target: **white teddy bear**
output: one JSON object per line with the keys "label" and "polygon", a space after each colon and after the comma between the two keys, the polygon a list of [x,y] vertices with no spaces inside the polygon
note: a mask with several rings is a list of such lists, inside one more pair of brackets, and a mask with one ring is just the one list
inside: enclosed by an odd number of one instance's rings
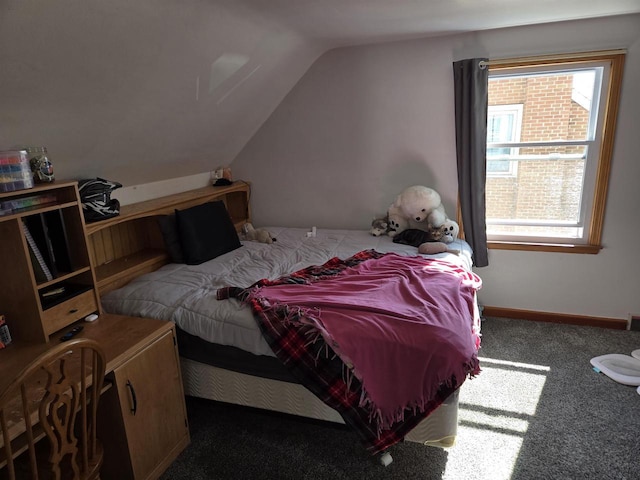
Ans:
{"label": "white teddy bear", "polygon": [[404,230],[411,228],[414,229],[426,230],[432,227],[439,228],[446,222],[447,216],[439,194],[432,188],[416,185],[405,188],[397,197],[395,201],[388,209],[389,227],[388,235],[392,237]]}
{"label": "white teddy bear", "polygon": [[393,205],[399,210],[410,223],[410,227],[420,229],[420,225],[427,223],[437,228],[441,226],[447,218],[444,207],[442,204],[440,195],[434,189],[424,186],[416,185],[405,188],[397,197]]}

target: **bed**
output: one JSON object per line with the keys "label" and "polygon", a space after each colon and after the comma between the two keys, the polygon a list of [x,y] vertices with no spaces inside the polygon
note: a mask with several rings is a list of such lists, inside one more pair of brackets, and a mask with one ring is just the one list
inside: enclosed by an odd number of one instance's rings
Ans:
{"label": "bed", "polygon": [[[111,313],[158,318],[174,322],[177,327],[185,394],[193,396],[335,422],[352,424],[349,417],[321,400],[302,384],[299,376],[294,375],[275,354],[250,303],[241,296],[217,300],[219,293],[231,286],[242,292],[259,280],[286,278],[311,266],[322,266],[332,259],[351,259],[363,254],[391,258],[418,259],[416,247],[394,243],[389,236],[373,237],[368,231],[318,229],[313,236],[308,229],[267,227],[278,240],[272,244],[243,241],[241,246],[198,265],[190,265],[153,261],[153,266],[117,276],[127,281],[101,279],[100,262],[110,272],[120,260],[101,259],[94,253],[104,310]],[[453,445],[457,430],[458,392],[462,379],[445,395],[429,406],[429,415],[410,413],[399,424],[406,424],[395,437],[383,442],[364,443],[370,453],[380,453],[399,440],[415,441],[429,445],[445,447]],[[105,236],[98,241],[96,233],[144,219],[146,229],[134,228],[138,235],[175,208],[196,204],[204,199],[199,197],[187,204],[168,198],[159,204],[134,206],[119,219],[89,231],[94,248],[109,243]],[[427,257],[472,278],[472,253],[470,247],[461,239],[450,246],[459,254],[445,253]],[[469,288],[473,295],[463,321],[468,322],[469,336],[479,341],[479,317],[475,295],[479,282]],[[247,197],[239,197],[232,192],[234,200],[243,198],[247,205],[241,209],[231,204],[230,198],[224,198],[236,231],[250,219]],[[131,269],[131,258],[147,257],[146,253],[127,254],[124,262]],[[346,371],[339,355],[333,355],[333,359]],[[212,200],[209,192],[204,200]]]}
{"label": "bed", "polygon": [[[391,252],[409,256],[417,255],[415,247],[393,243],[390,237],[373,237],[365,231],[331,230],[318,230],[315,237],[308,237],[305,229],[269,228],[278,240],[273,244],[244,242],[242,247],[199,265],[171,264],[136,279],[124,287],[107,294],[102,298],[103,308],[112,313],[159,318],[175,322],[180,332],[179,350],[183,359],[185,391],[191,395],[341,422],[341,417],[307,394],[278,365],[270,372],[268,361],[274,358],[273,352],[263,337],[250,308],[238,300],[212,301],[220,288],[228,286],[248,286],[263,278],[275,279],[312,265],[321,265],[333,257],[348,258],[361,251],[372,250],[383,253]],[[441,408],[444,418],[438,423],[438,415],[424,425],[426,431],[421,434],[419,430],[406,437],[446,445],[451,444],[455,435],[456,403],[455,395]],[[460,255],[442,254],[436,256],[467,269],[470,268],[470,251],[466,243],[459,240],[453,246],[461,251]],[[260,359],[257,364],[250,362],[244,352]],[[217,344],[233,348],[214,350]],[[277,391],[285,393],[282,399],[275,396]],[[265,371],[255,370],[263,363]],[[239,366],[232,365],[234,357]]]}

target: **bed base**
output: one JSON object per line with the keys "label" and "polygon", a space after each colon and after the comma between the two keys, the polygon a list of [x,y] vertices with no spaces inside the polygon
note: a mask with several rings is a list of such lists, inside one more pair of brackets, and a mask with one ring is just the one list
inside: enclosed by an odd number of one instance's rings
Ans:
{"label": "bed base", "polygon": [[[185,395],[268,410],[337,423],[344,423],[342,417],[334,410],[326,405],[302,385],[258,377],[231,371],[208,365],[181,357],[181,364]],[[445,402],[419,424],[406,436],[405,440],[438,447],[451,447],[455,442],[458,420],[458,389]],[[384,465],[386,461],[381,457],[380,462]]]}

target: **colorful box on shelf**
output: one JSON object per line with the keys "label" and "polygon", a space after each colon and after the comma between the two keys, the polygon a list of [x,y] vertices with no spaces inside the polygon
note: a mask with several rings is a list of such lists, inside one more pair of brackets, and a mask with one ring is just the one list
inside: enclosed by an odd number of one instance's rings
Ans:
{"label": "colorful box on shelf", "polygon": [[48,194],[34,195],[0,202],[0,216],[4,212],[9,213],[13,213],[46,205],[55,203],[57,201],[57,197],[53,192]]}
{"label": "colorful box on shelf", "polygon": [[26,150],[11,150],[9,151],[0,151],[0,193],[32,188],[34,185],[33,175],[31,171],[28,155]]}

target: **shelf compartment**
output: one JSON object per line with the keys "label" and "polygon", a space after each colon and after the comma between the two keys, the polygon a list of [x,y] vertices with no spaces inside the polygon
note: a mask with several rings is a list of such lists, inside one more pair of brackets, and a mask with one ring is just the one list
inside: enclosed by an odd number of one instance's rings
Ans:
{"label": "shelf compartment", "polygon": [[84,274],[91,271],[89,266],[75,270],[72,272],[62,274],[50,281],[44,282],[37,285],[38,290],[40,291],[52,286]]}
{"label": "shelf compartment", "polygon": [[63,204],[57,204],[45,206],[36,206],[32,208],[22,210],[18,212],[6,215],[0,216],[0,221],[4,221],[11,220],[17,218],[21,218],[26,217],[37,214],[57,210],[61,208],[77,207],[78,203],[76,202],[68,202]]}
{"label": "shelf compartment", "polygon": [[[91,290],[92,286],[87,284],[63,282],[55,285],[48,289],[44,289],[39,292],[40,303],[44,312],[76,296]],[[62,289],[61,293],[51,293],[59,290],[57,289]]]}
{"label": "shelf compartment", "polygon": [[162,249],[155,249],[154,248],[139,251],[124,257],[119,258],[108,263],[101,265],[96,268],[96,276],[98,289],[101,295],[109,291],[124,285],[134,278],[142,274],[156,270],[161,266],[167,264],[169,260],[168,254]]}

